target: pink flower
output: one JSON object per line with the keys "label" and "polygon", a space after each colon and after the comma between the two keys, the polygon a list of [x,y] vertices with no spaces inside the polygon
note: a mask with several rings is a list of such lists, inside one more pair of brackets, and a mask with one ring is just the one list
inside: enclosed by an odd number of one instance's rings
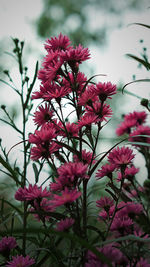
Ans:
{"label": "pink flower", "polygon": [[143,208],[141,204],[140,203],[128,202],[124,203],[126,202],[120,202],[118,206],[119,210],[120,209],[117,213],[117,216],[120,217],[126,217],[124,216],[134,217],[134,215],[136,215],[140,214],[143,210]]}
{"label": "pink flower", "polygon": [[134,260],[133,258],[134,262],[133,261],[132,265],[127,265],[127,267],[150,267],[150,263],[147,262],[147,260],[141,257],[139,261],[137,263],[137,259]]}
{"label": "pink flower", "polygon": [[55,210],[51,202],[52,201],[45,198],[43,198],[40,202],[40,204],[38,200],[35,200],[33,206],[34,204],[34,208],[31,208],[30,210],[32,214],[33,212],[33,215],[38,221],[43,220],[49,220],[51,216],[47,213],[53,212]]}
{"label": "pink flower", "polygon": [[[139,125],[129,136],[129,141],[132,142],[139,142],[150,143],[150,137],[144,136],[146,137],[142,136],[136,136],[139,135],[150,135],[150,127],[148,126]],[[132,144],[135,146],[139,147],[142,145],[138,144]]]}
{"label": "pink flower", "polygon": [[65,218],[67,219],[62,220],[64,219],[60,220],[61,221],[57,223],[57,227],[56,230],[59,231],[66,231],[67,230],[74,224],[75,220],[71,218]]}
{"label": "pink flower", "polygon": [[97,116],[97,121],[101,121],[101,122],[105,120],[106,120],[107,117],[111,117],[112,115],[112,111],[109,105],[110,104],[103,104],[103,105],[99,102],[94,102],[92,106],[86,106],[87,114],[88,115]]}
{"label": "pink flower", "polygon": [[72,63],[71,64],[76,62],[81,63],[86,60],[90,58],[90,54],[88,48],[83,48],[81,44],[80,44],[75,48],[71,48],[65,51],[62,51],[61,56],[63,60],[64,61],[68,63]]}
{"label": "pink flower", "polygon": [[9,257],[10,250],[15,248],[16,247],[17,247],[16,239],[15,238],[10,236],[8,237],[6,237],[6,236],[2,238],[0,242],[0,252],[2,255],[7,257],[8,255]]}
{"label": "pink flower", "polygon": [[58,143],[52,142],[50,144],[44,143],[46,144],[42,145],[41,144],[37,146],[31,148],[31,159],[36,161],[37,160],[41,159],[39,158],[45,159],[49,158],[52,154],[56,152],[60,149],[60,145],[56,144]]}
{"label": "pink flower", "polygon": [[135,111],[132,113],[128,113],[130,114],[125,115],[124,120],[127,121],[136,120],[137,124],[137,126],[142,124],[145,123],[147,116],[146,112],[144,111],[139,112]]}
{"label": "pink flower", "polygon": [[121,217],[115,216],[115,217],[111,225],[111,231],[115,231],[118,237],[119,236],[123,236],[129,234],[133,233],[132,232],[132,227],[134,223],[133,222],[128,216]]}
{"label": "pink flower", "polygon": [[[139,168],[135,168],[135,166],[130,166],[132,167],[128,167],[125,169],[124,178],[129,179],[127,180],[132,181],[135,175],[139,172]],[[117,179],[119,181],[121,181],[122,177],[121,173],[119,171]]]}
{"label": "pink flower", "polygon": [[137,122],[135,119],[130,119],[132,120],[126,120],[119,124],[119,125],[116,130],[116,134],[119,136],[120,136],[126,133],[129,134],[130,134],[131,130],[131,128],[136,126]]}
{"label": "pink flower", "polygon": [[104,83],[98,82],[100,83],[96,84],[95,90],[95,94],[98,96],[101,101],[105,101],[108,98],[112,98],[111,96],[115,94],[116,94],[117,89],[116,86],[117,85],[114,85],[110,82]]}
{"label": "pink flower", "polygon": [[[123,254],[119,249],[115,247],[115,243],[113,247],[110,243],[110,245],[107,245],[102,248],[98,248],[96,249],[105,255],[108,260],[110,260],[111,263],[113,267],[118,266],[122,266],[122,262],[123,263],[127,262],[127,260],[125,256]],[[87,253],[87,259],[85,265],[85,267],[107,267],[108,265],[100,260],[93,252],[89,251]]]}
{"label": "pink flower", "polygon": [[52,37],[51,39],[47,39],[45,46],[45,48],[48,52],[55,51],[60,51],[68,49],[69,46],[71,42],[69,38],[67,37],[69,36],[63,35],[61,32],[58,37]]}
{"label": "pink flower", "polygon": [[108,161],[112,164],[113,164],[117,167],[120,167],[125,166],[125,167],[130,164],[131,164],[133,159],[135,155],[133,154],[133,150],[132,150],[129,148],[124,146],[120,148],[118,147],[114,149],[109,153],[108,157]]}
{"label": "pink flower", "polygon": [[64,205],[68,203],[72,203],[73,202],[78,198],[81,196],[81,192],[77,191],[76,189],[72,190],[70,190],[66,187],[61,193],[61,195],[58,195],[54,194],[54,197],[52,201],[51,202],[53,203],[54,207],[56,207]]}
{"label": "pink flower", "polygon": [[86,163],[86,165],[81,162],[69,162],[67,163],[66,163],[60,166],[58,169],[59,180],[68,179],[72,182],[74,182],[74,180],[76,180],[80,178],[82,179],[86,178],[86,179],[88,178],[87,174],[87,170],[88,166]]}
{"label": "pink flower", "polygon": [[51,121],[52,118],[54,113],[53,110],[50,110],[50,105],[46,104],[45,103],[45,107],[41,106],[39,107],[39,111],[36,111],[34,114],[34,120],[35,124],[38,124],[36,125],[41,126],[46,123],[50,121]]}
{"label": "pink flower", "polygon": [[90,127],[94,122],[94,124],[97,123],[97,115],[92,115],[94,114],[90,115],[86,114],[83,116],[82,116],[78,122],[78,125],[79,129],[80,129],[85,126],[86,126]]}
{"label": "pink flower", "polygon": [[7,263],[6,267],[28,267],[34,264],[35,262],[35,260],[33,259],[29,259],[31,258],[27,255],[28,256],[24,257],[22,255],[18,255],[14,257],[12,257],[13,260]]}
{"label": "pink flower", "polygon": [[37,145],[43,144],[42,145],[46,142],[49,142],[56,137],[56,131],[54,127],[53,128],[48,124],[44,124],[41,128],[40,130],[35,130],[35,133],[34,134],[30,134],[29,137],[29,142]]}
{"label": "pink flower", "polygon": [[105,177],[106,176],[110,178],[112,178],[112,174],[116,167],[114,164],[108,164],[108,163],[104,165],[101,167],[102,168],[98,170],[96,174],[96,177],[100,179],[101,178]]}
{"label": "pink flower", "polygon": [[114,202],[110,197],[104,196],[106,197],[101,197],[99,201],[98,199],[96,202],[96,206],[99,208],[102,208],[107,211],[109,210],[112,205],[113,207]]}
{"label": "pink flower", "polygon": [[67,137],[73,137],[71,136],[77,137],[78,135],[79,130],[77,124],[73,123],[67,122],[65,126],[65,128],[63,125],[62,136]]}
{"label": "pink flower", "polygon": [[50,197],[51,195],[51,194],[45,187],[44,191],[41,186],[39,188],[36,184],[34,185],[29,184],[29,185],[28,189],[27,187],[22,188],[22,187],[17,190],[15,194],[15,199],[21,201],[29,201],[37,199],[41,199],[46,197]]}
{"label": "pink flower", "polygon": [[93,85],[89,85],[82,94],[79,98],[78,103],[78,104],[82,106],[86,106],[87,105],[92,106],[93,102],[98,101],[98,98],[95,94],[94,90],[95,86]]}
{"label": "pink flower", "polygon": [[[93,165],[96,161],[95,158],[95,155],[93,158],[93,153],[89,151],[86,151],[85,149],[83,150],[82,151],[82,159],[81,159],[84,164],[91,164],[91,160],[92,162]],[[80,160],[77,155],[74,155],[73,158],[75,162],[79,162]]]}

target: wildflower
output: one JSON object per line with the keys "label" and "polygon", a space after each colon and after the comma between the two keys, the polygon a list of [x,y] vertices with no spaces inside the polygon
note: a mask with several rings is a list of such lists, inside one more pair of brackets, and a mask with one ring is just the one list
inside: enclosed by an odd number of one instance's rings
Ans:
{"label": "wildflower", "polygon": [[96,176],[98,179],[102,178],[106,176],[110,178],[112,178],[112,174],[116,167],[114,164],[108,164],[108,163],[104,165],[101,167],[102,168],[98,170],[96,174]]}
{"label": "wildflower", "polygon": [[35,260],[31,258],[27,255],[28,256],[24,257],[22,255],[18,255],[14,257],[12,257],[12,261],[9,261],[6,266],[7,267],[28,267],[34,264],[35,262]]}
{"label": "wildflower", "polygon": [[43,191],[42,186],[38,187],[36,184],[34,185],[29,184],[29,185],[28,189],[27,187],[22,188],[22,187],[17,190],[15,194],[15,199],[21,201],[30,201],[36,199],[41,199],[46,197],[50,197],[51,195],[51,193],[45,188]]}
{"label": "wildflower", "polygon": [[[93,153],[89,151],[86,151],[85,149],[83,150],[82,151],[82,159],[81,159],[84,164],[91,164],[91,160],[92,162],[93,165],[96,161],[95,158],[95,155],[93,158]],[[80,160],[77,155],[74,155],[73,158],[75,162],[79,162]]]}
{"label": "wildflower", "polygon": [[81,162],[70,162],[66,163],[62,165],[58,168],[58,172],[59,178],[60,181],[64,179],[69,179],[72,183],[75,179],[76,180],[79,178],[83,178],[81,179],[86,178],[86,179],[88,178],[87,174],[87,170],[88,166],[86,163],[86,165]]}
{"label": "wildflower", "polygon": [[[127,260],[126,258],[119,249],[114,246],[110,245],[107,245],[102,248],[97,248],[98,251],[104,254],[104,255],[107,259],[111,261],[112,266],[116,266],[119,263],[121,267],[121,263],[126,262],[127,262]],[[87,253],[87,260],[85,266],[86,267],[107,267],[108,265],[100,260],[93,252],[89,251]]]}
{"label": "wildflower", "polygon": [[116,130],[116,134],[119,136],[120,136],[126,133],[129,134],[130,134],[131,130],[131,128],[135,127],[137,123],[138,122],[134,119],[130,119],[132,120],[126,120],[124,121],[120,124],[119,125]]}
{"label": "wildflower", "polygon": [[[135,175],[139,172],[139,168],[135,168],[135,166],[130,166],[132,167],[128,167],[125,169],[124,178],[130,181],[132,181]],[[120,171],[118,174],[117,180],[120,181],[121,181],[122,177],[122,175]]]}
{"label": "wildflower", "polygon": [[16,239],[15,238],[10,236],[8,237],[6,237],[6,236],[2,238],[0,242],[0,252],[4,257],[8,257],[10,253],[10,251],[16,247],[17,247]]}
{"label": "wildflower", "polygon": [[62,220],[64,219],[60,220],[61,221],[57,223],[57,229],[56,227],[57,231],[66,231],[67,230],[74,224],[75,220],[71,218],[65,218],[67,219]]}
{"label": "wildflower", "polygon": [[50,108],[50,105],[46,104],[45,103],[45,108],[44,106],[40,106],[38,112],[37,110],[34,114],[34,120],[35,124],[38,124],[36,125],[41,126],[46,123],[50,121],[51,121],[52,117],[53,117],[54,113]]}
{"label": "wildflower", "polygon": [[133,222],[128,216],[121,217],[115,216],[115,217],[111,225],[111,231],[115,231],[118,237],[119,236],[123,236],[129,234],[133,233],[132,232],[132,227],[134,223]]}
{"label": "wildflower", "polygon": [[102,208],[107,211],[111,208],[110,207],[114,204],[114,202],[110,197],[104,196],[106,197],[101,197],[99,201],[98,199],[96,202],[96,206],[100,208]]}
{"label": "wildflower", "polygon": [[63,127],[62,134],[62,136],[67,137],[65,136],[70,137],[68,136],[72,137],[74,136],[75,137],[79,136],[78,135],[79,130],[77,124],[68,122],[65,126],[61,126]]}
{"label": "wildflower", "polygon": [[64,62],[71,63],[71,64],[77,62],[80,64],[81,63],[86,60],[90,58],[90,54],[88,48],[83,48],[83,47],[80,43],[79,45],[75,47],[77,48],[72,48],[65,51],[62,51],[61,56]]}
{"label": "wildflower", "polygon": [[97,121],[100,121],[101,122],[105,120],[106,122],[106,117],[111,117],[112,115],[112,111],[109,105],[110,104],[103,104],[103,105],[99,102],[94,102],[91,108],[91,106],[86,106],[87,113],[88,117],[90,115],[97,115]]}
{"label": "wildflower", "polygon": [[56,132],[54,127],[49,127],[49,124],[44,124],[41,128],[40,130],[35,130],[35,133],[34,134],[30,134],[29,137],[29,142],[34,144],[39,145],[41,144],[42,146],[45,142],[49,142],[56,137]]}
{"label": "wildflower", "polygon": [[75,200],[81,196],[81,192],[77,191],[76,189],[72,190],[70,190],[66,187],[61,193],[61,195],[58,195],[54,194],[53,196],[53,200],[51,202],[53,203],[54,207],[56,207],[67,204],[67,203],[71,203],[75,201]]}
{"label": "wildflower", "polygon": [[100,83],[96,84],[95,89],[95,94],[98,95],[98,96],[101,101],[105,101],[108,98],[112,98],[111,96],[115,94],[116,94],[116,85],[114,85],[110,82],[104,83],[98,82]]}
{"label": "wildflower", "polygon": [[140,125],[144,123],[145,123],[147,116],[146,112],[144,111],[139,112],[135,111],[132,113],[128,113],[130,114],[125,115],[124,120],[127,121],[136,120],[136,126]]}
{"label": "wildflower", "polygon": [[37,146],[31,148],[31,159],[36,161],[37,160],[41,159],[39,158],[45,159],[49,158],[51,155],[60,149],[60,145],[56,144],[58,143],[52,142],[50,144],[44,143],[46,144],[42,145],[41,144]]}
{"label": "wildflower", "polygon": [[[129,136],[129,141],[132,142],[139,142],[150,143],[150,137],[147,137],[147,135],[150,136],[150,127],[148,126],[139,125]],[[139,147],[142,145],[138,144],[132,144],[135,146]],[[139,135],[144,135],[142,136],[137,136]]]}
{"label": "wildflower", "polygon": [[51,39],[47,39],[46,41],[45,48],[48,52],[55,51],[60,51],[65,50],[63,51],[67,50],[71,42],[69,38],[67,37],[69,36],[63,35],[61,32],[58,37],[52,37]]}
{"label": "wildflower", "polygon": [[114,149],[109,153],[108,157],[108,161],[112,164],[113,164],[117,167],[125,167],[130,164],[131,164],[133,159],[135,155],[133,154],[133,150],[132,150],[129,148],[124,146],[120,148],[118,147]]}
{"label": "wildflower", "polygon": [[78,99],[78,104],[82,106],[86,106],[87,105],[92,106],[93,102],[98,101],[98,97],[95,95],[94,90],[95,86],[93,85],[89,85],[91,86],[88,86],[85,90],[80,96],[79,101]]}
{"label": "wildflower", "polygon": [[87,113],[83,116],[82,116],[78,122],[78,125],[79,129],[80,129],[85,126],[91,126],[94,122],[94,124],[98,122],[97,115],[92,115],[94,114],[90,115],[88,115]]}
{"label": "wildflower", "polygon": [[127,265],[127,267],[150,267],[150,263],[147,262],[147,260],[141,257],[137,263],[137,260],[135,259],[133,259],[133,261],[132,265]]}
{"label": "wildflower", "polygon": [[35,206],[31,208],[30,209],[31,213],[33,213],[33,215],[39,222],[42,218],[42,220],[49,220],[51,216],[47,214],[54,211],[55,210],[51,202],[51,200],[46,199],[48,198],[43,198],[40,202],[36,200],[33,205]]}

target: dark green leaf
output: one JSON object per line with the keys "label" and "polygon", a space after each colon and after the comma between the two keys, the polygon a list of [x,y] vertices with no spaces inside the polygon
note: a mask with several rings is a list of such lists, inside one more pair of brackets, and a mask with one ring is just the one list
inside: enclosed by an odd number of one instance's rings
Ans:
{"label": "dark green leaf", "polygon": [[124,90],[126,86],[127,86],[134,83],[141,82],[150,82],[150,79],[138,79],[140,80],[136,80],[128,83],[124,85],[122,89],[122,94]]}
{"label": "dark green leaf", "polygon": [[137,61],[141,64],[148,70],[150,70],[150,63],[146,61],[145,61],[142,59],[131,54],[126,54],[127,56],[132,58]]}

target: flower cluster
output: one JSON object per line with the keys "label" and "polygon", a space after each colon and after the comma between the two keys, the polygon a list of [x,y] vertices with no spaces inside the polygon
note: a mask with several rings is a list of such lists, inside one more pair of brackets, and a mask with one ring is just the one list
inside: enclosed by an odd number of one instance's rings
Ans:
{"label": "flower cluster", "polygon": [[[45,44],[46,55],[43,60],[41,68],[37,75],[40,81],[40,89],[32,93],[32,100],[39,99],[41,102],[33,115],[33,120],[36,128],[34,132],[29,134],[27,146],[24,137],[24,170],[18,172],[16,183],[18,187],[15,193],[15,201],[21,205],[16,208],[17,220],[11,213],[11,233],[17,235],[18,245],[14,237],[3,237],[0,243],[0,252],[5,259],[5,266],[9,267],[48,266],[78,266],[91,267],[100,266],[105,267],[109,266],[118,267],[150,267],[148,239],[150,231],[146,229],[149,224],[150,183],[148,179],[142,186],[136,179],[136,175],[140,170],[135,163],[136,150],[132,143],[144,155],[148,172],[150,178],[149,154],[150,134],[150,127],[146,123],[147,114],[143,111],[130,113],[124,116],[124,120],[116,130],[117,136],[128,135],[130,144],[121,146],[115,145],[103,154],[99,153],[98,144],[102,128],[107,125],[106,121],[113,115],[111,107],[108,103],[117,92],[116,86],[110,82],[93,82],[94,76],[88,79],[84,73],[80,71],[80,64],[90,58],[90,52],[80,44],[74,48],[68,37],[60,33],[57,37],[53,37],[47,40]],[[30,159],[34,162],[32,166],[35,174],[35,184],[29,183],[27,179],[28,175],[27,169]],[[39,181],[45,165],[48,176],[41,185]],[[102,177],[105,184],[103,192],[99,188]],[[15,232],[18,221],[24,229]],[[13,171],[6,162],[11,175],[15,175],[18,170]],[[96,199],[97,193],[94,188],[98,189],[99,199]],[[27,101],[32,91],[28,90]],[[28,103],[24,102],[23,108]],[[22,177],[19,181],[18,175]]]}

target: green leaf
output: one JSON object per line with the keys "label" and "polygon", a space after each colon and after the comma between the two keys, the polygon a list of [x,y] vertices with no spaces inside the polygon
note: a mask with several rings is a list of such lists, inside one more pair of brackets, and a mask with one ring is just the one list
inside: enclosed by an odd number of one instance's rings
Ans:
{"label": "green leaf", "polygon": [[7,204],[15,210],[21,215],[23,215],[23,212],[18,208],[10,202],[4,199],[0,199],[1,202],[2,200],[2,203],[6,203]]}
{"label": "green leaf", "polygon": [[32,165],[34,172],[35,178],[35,182],[38,183],[39,175],[39,173],[37,167],[35,163],[32,164]]}
{"label": "green leaf", "polygon": [[130,25],[129,23],[129,27],[131,25],[137,25],[145,27],[150,29],[150,25],[145,24],[141,23],[131,23]]}
{"label": "green leaf", "polygon": [[26,108],[28,104],[28,102],[30,98],[31,93],[36,80],[38,69],[38,60],[36,63],[35,72],[32,83],[31,84],[29,88],[28,87],[28,92],[26,100],[24,104],[24,108]]}
{"label": "green leaf", "polygon": [[1,155],[0,156],[0,162],[3,166],[4,168],[8,170],[11,175],[12,179],[16,182],[17,186],[18,184],[21,185],[21,183],[18,179],[18,175],[17,174],[11,167],[9,163],[5,161]]}
{"label": "green leaf", "polygon": [[146,61],[145,61],[142,59],[131,54],[126,54],[127,56],[132,58],[137,61],[141,64],[148,70],[150,70],[150,63]]}
{"label": "green leaf", "polygon": [[127,86],[134,83],[141,82],[150,82],[150,79],[138,79],[140,80],[136,80],[128,83],[124,85],[122,89],[122,94],[124,90],[126,86]]}
{"label": "green leaf", "polygon": [[108,76],[104,74],[96,74],[98,75],[94,75],[88,79],[85,83],[84,87],[83,87],[82,91],[83,93],[86,87],[92,79],[98,76]]}

